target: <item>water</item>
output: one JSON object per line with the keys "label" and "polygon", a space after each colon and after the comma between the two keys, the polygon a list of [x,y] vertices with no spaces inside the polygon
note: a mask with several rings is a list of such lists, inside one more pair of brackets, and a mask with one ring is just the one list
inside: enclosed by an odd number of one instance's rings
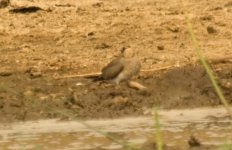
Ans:
{"label": "water", "polygon": [[[54,119],[52,120],[45,120],[21,122],[0,125],[0,150],[17,150],[21,149],[26,150],[34,150],[38,149],[49,150],[69,150],[105,149],[121,149],[122,146],[113,142],[102,135],[86,127],[82,124],[76,121],[59,121]],[[232,141],[232,134],[230,134],[232,130],[232,122],[227,115],[225,109],[220,107],[215,108],[202,108],[186,110],[173,110],[167,111],[163,110],[159,111],[162,137],[165,143],[170,146],[188,147],[188,140],[191,135],[193,135],[199,139],[202,144],[224,144],[226,140]],[[154,121],[151,116],[145,117],[124,118],[109,120],[90,120],[85,122],[98,130],[109,133],[118,139],[121,139],[129,141],[138,145],[142,145],[153,136],[155,132],[154,125]]]}

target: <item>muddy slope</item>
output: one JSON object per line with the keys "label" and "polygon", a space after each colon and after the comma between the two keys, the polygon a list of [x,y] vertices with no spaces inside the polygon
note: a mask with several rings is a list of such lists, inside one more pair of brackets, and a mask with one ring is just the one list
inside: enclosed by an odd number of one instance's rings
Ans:
{"label": "muddy slope", "polygon": [[[63,112],[68,112],[75,116],[82,118],[114,118],[126,116],[132,116],[145,115],[148,113],[148,109],[155,107],[168,109],[175,108],[190,108],[206,106],[216,106],[221,104],[213,89],[203,68],[198,65],[189,65],[179,68],[174,68],[164,72],[153,73],[153,75],[142,75],[136,80],[146,86],[147,86],[149,90],[148,92],[144,92],[129,88],[126,84],[115,85],[102,81],[95,82],[90,79],[79,78],[53,79],[45,77],[33,77],[29,74],[17,74],[0,78],[2,86],[0,91],[1,97],[1,119],[17,119],[21,120],[28,119],[46,118],[63,117],[67,115]],[[227,99],[232,99],[231,88],[231,76],[232,68],[230,64],[228,64],[225,70],[218,71],[217,75]]]}

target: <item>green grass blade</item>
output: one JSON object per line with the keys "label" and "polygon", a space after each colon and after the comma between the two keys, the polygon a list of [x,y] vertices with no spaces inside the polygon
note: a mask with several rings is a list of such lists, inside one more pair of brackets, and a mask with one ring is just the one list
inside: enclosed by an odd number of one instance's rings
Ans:
{"label": "green grass blade", "polygon": [[202,51],[199,45],[195,35],[193,31],[191,23],[188,17],[186,15],[185,20],[187,24],[188,32],[190,33],[191,39],[193,43],[193,45],[198,56],[201,62],[204,67],[211,82],[213,87],[214,87],[215,91],[217,94],[222,103],[230,116],[232,119],[232,114],[230,108],[230,107],[221,90],[217,83],[217,81],[216,81],[212,71],[207,63],[205,58],[204,57],[202,53]]}
{"label": "green grass blade", "polygon": [[154,127],[156,130],[155,134],[156,146],[157,150],[162,150],[163,148],[163,144],[161,136],[160,127],[159,116],[157,110],[154,108],[153,114],[155,123],[154,126]]}

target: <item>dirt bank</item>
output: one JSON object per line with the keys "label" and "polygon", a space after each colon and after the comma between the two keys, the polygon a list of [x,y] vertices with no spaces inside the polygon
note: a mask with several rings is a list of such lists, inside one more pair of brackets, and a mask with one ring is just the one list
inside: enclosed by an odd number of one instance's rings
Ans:
{"label": "dirt bank", "polygon": [[[137,0],[132,2],[119,0],[115,1],[102,1],[92,0],[81,2],[71,0],[63,2],[54,0],[50,1],[38,0],[40,1],[20,3],[12,0],[10,6],[0,9],[1,16],[0,21],[0,64],[0,121],[62,117],[62,114],[49,110],[67,110],[80,118],[112,118],[128,116],[146,115],[146,110],[154,106],[164,108],[190,108],[204,106],[212,106],[221,105],[212,88],[203,69],[196,63],[196,59],[184,21],[184,10],[190,18],[205,55],[210,59],[216,59],[231,56],[232,21],[228,21],[232,18],[231,1],[199,1],[184,2],[185,9],[178,1],[143,1]],[[118,54],[121,47],[129,45],[138,50],[143,70],[173,66],[166,70],[160,71],[142,72],[138,81],[149,88],[149,93],[139,92],[124,85],[116,86],[101,82],[93,82],[89,79],[81,78],[73,78],[55,79],[55,77],[79,74],[99,72],[103,66]],[[232,68],[230,61],[219,61],[211,64],[228,100],[231,100]],[[26,8],[34,6],[30,11],[21,10],[22,6]]]}

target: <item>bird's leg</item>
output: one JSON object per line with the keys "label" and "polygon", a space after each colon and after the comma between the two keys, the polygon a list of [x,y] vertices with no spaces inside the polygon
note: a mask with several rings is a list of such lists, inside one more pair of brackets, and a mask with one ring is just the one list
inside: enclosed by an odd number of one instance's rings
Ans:
{"label": "bird's leg", "polygon": [[120,82],[125,80],[125,74],[124,73],[120,73],[114,80],[114,81],[118,86]]}
{"label": "bird's leg", "polygon": [[119,78],[115,78],[114,81],[117,86],[118,84],[119,86],[120,80]]}

